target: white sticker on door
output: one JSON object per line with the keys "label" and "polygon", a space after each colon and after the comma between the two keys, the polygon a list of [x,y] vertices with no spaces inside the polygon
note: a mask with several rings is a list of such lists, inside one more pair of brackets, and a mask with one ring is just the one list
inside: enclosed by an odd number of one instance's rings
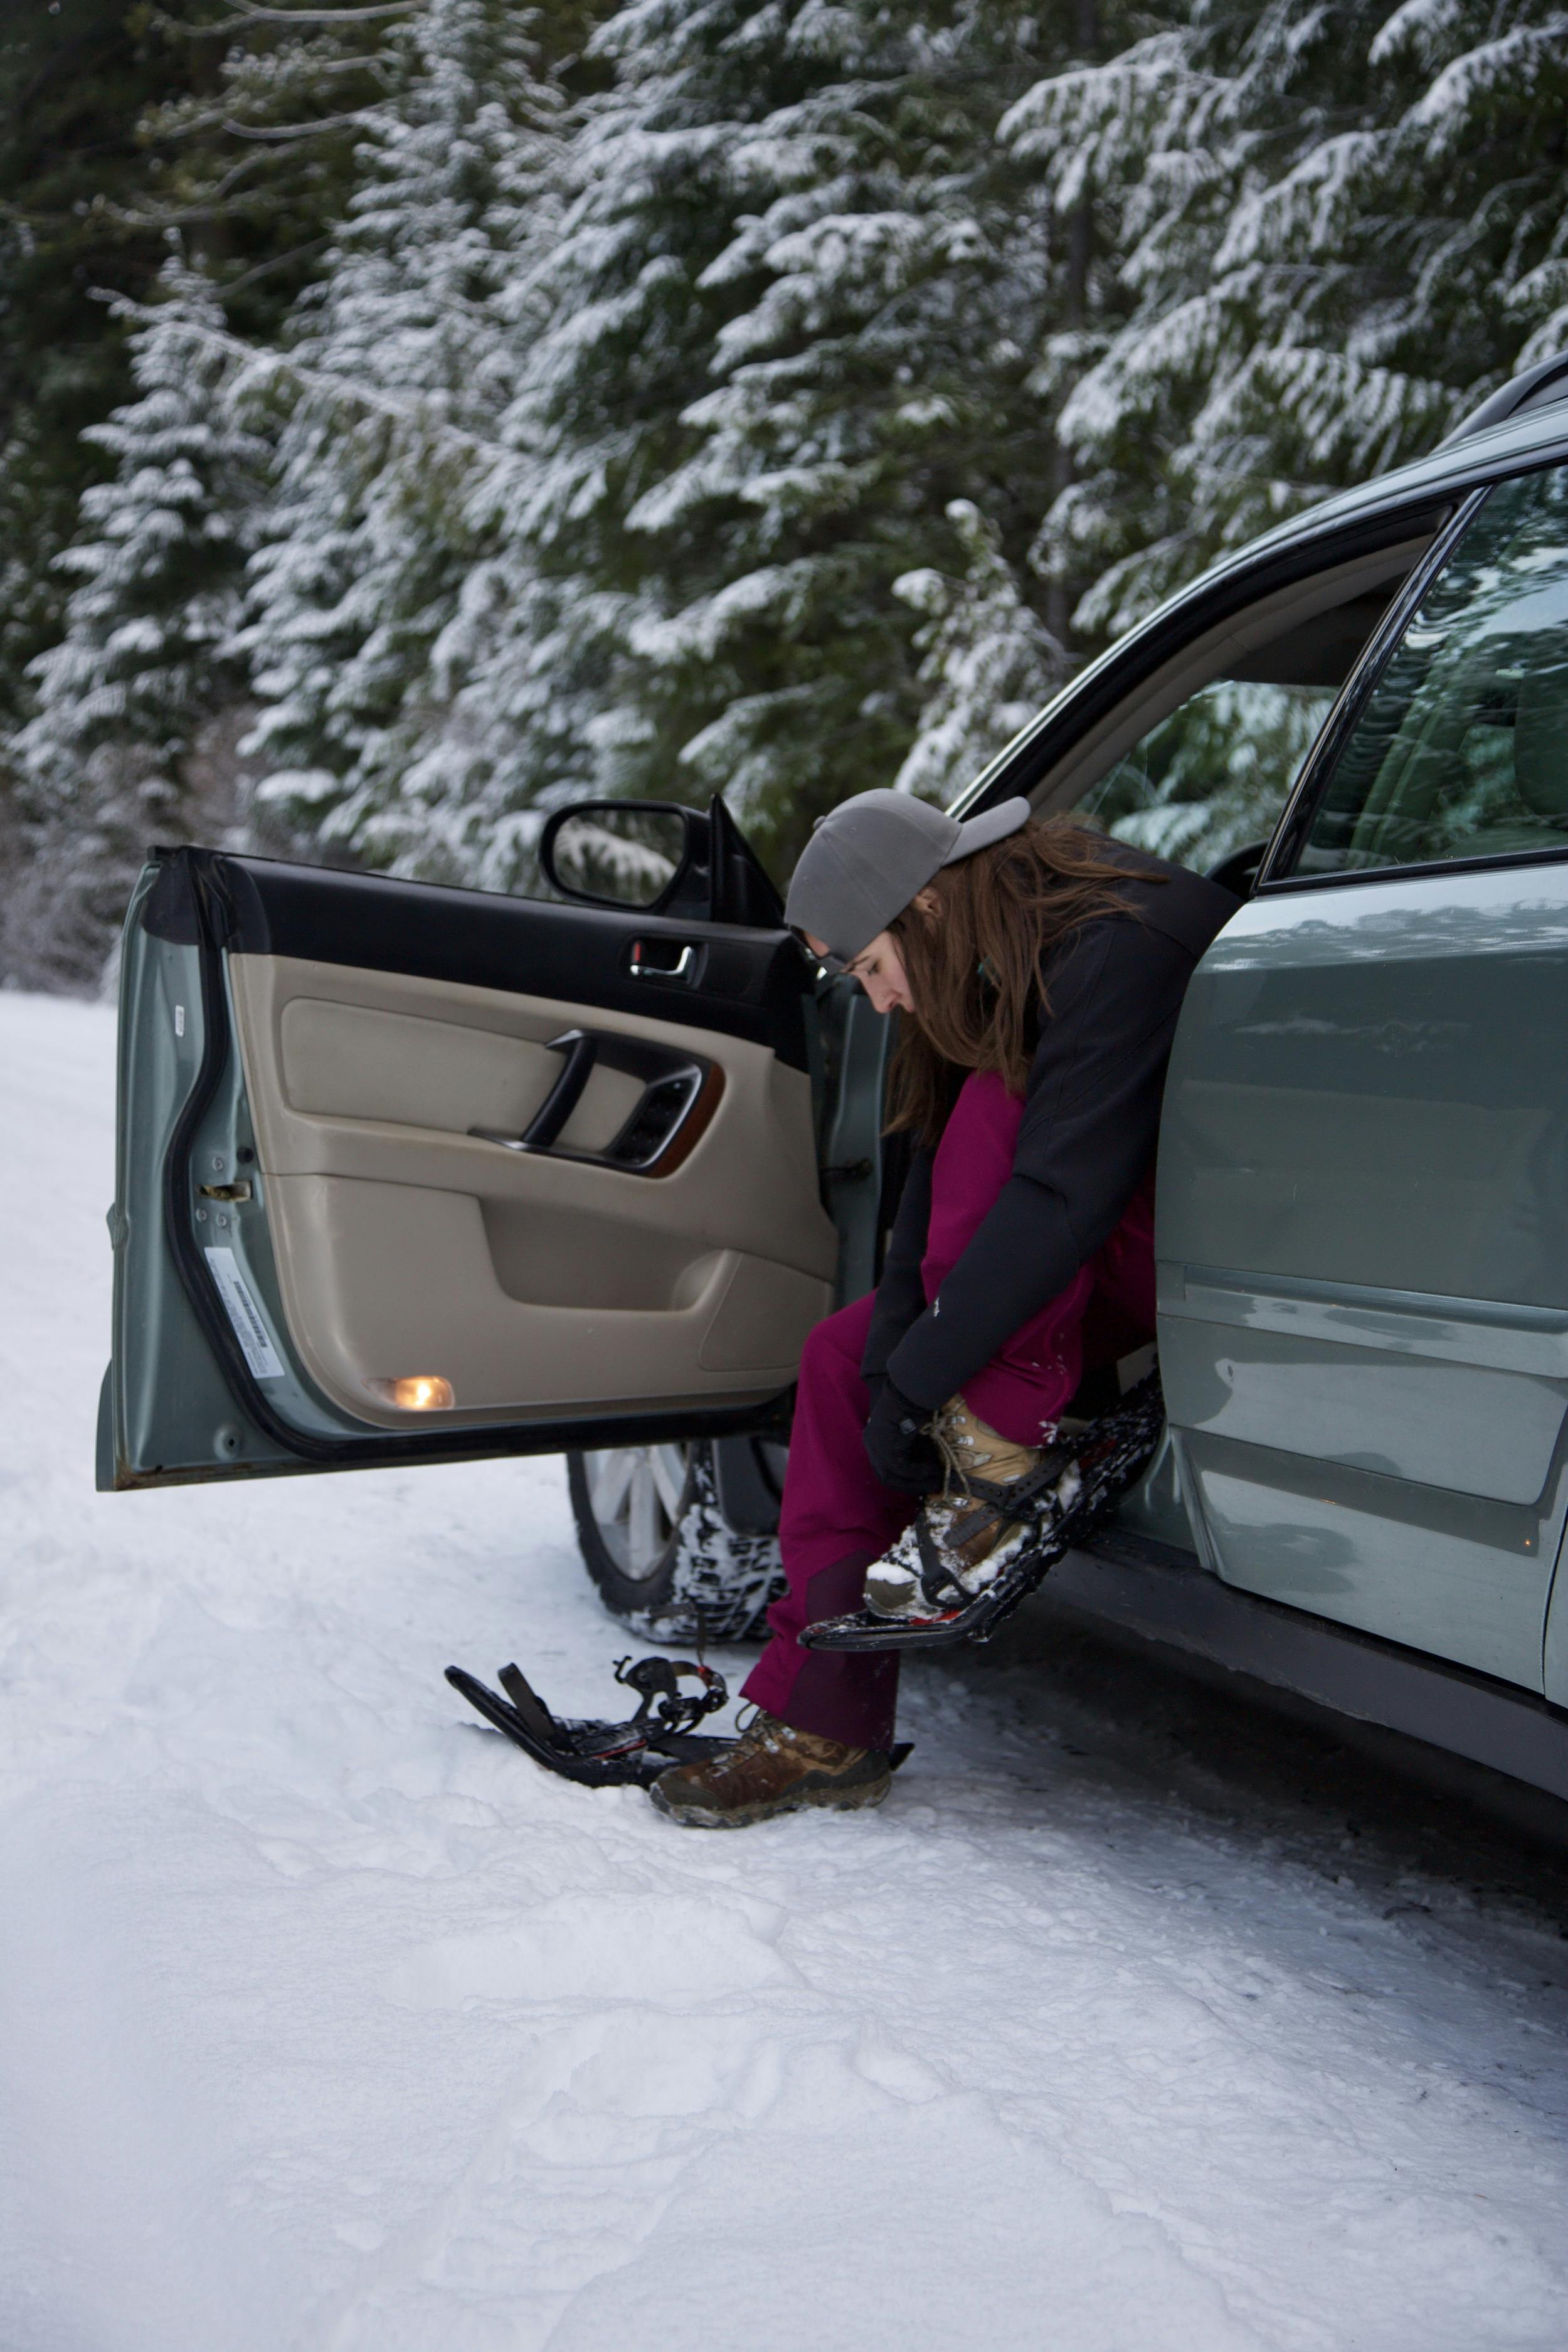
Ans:
{"label": "white sticker on door", "polygon": [[262,1381],[284,1378],[285,1367],[279,1359],[258,1309],[239,1270],[233,1250],[226,1246],[206,1246],[205,1255],[253,1378]]}

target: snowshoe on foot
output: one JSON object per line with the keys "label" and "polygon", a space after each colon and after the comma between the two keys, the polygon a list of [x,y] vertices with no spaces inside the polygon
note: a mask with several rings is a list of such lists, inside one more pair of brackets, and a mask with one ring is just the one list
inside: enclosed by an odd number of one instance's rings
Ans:
{"label": "snowshoe on foot", "polygon": [[[950,1645],[963,1640],[987,1640],[1064,1555],[1105,1519],[1152,1460],[1163,1432],[1164,1408],[1157,1373],[1149,1375],[1120,1404],[1063,1445],[1047,1449],[1034,1472],[1002,1485],[973,1475],[967,1495],[928,1504],[889,1555],[868,1571],[867,1608],[807,1626],[798,1638],[807,1649],[861,1652]],[[1001,1536],[976,1562],[964,1557],[963,1545],[995,1528]]]}
{"label": "snowshoe on foot", "polygon": [[1006,1560],[1026,1538],[1033,1522],[1011,1507],[1016,1496],[1029,1503],[1048,1490],[1054,1475],[1058,1499],[1066,1502],[1076,1491],[1079,1478],[1070,1441],[1047,1447],[1032,1447],[1008,1440],[977,1417],[961,1393],[939,1410],[931,1425],[931,1433],[946,1468],[943,1492],[925,1498],[909,1529],[866,1574],[864,1605],[874,1615],[905,1622],[931,1615],[931,1596],[955,1592],[971,1599],[994,1582]]}
{"label": "snowshoe on foot", "polygon": [[[555,1717],[513,1664],[500,1669],[500,1694],[456,1665],[446,1669],[446,1680],[489,1723],[547,1769],[585,1786],[649,1785],[674,1762],[696,1763],[719,1755],[735,1744],[729,1738],[698,1733],[694,1726],[726,1705],[728,1691],[723,1676],[704,1664],[655,1655],[634,1661],[628,1656],[616,1662],[615,1680],[640,1695],[636,1714],[622,1721]],[[699,1687],[683,1694],[681,1680],[693,1680]]]}

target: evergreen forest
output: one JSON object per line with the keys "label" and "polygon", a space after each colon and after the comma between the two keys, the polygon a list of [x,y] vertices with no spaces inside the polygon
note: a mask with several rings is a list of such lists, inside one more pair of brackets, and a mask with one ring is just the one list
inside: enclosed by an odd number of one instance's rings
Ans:
{"label": "evergreen forest", "polygon": [[[8,985],[97,991],[144,844],[195,839],[513,892],[537,888],[536,836],[551,809],[584,794],[726,802],[781,875],[823,809],[873,783],[948,797],[1090,656],[1223,551],[1345,485],[1420,453],[1510,374],[1568,343],[1568,16],[1540,0],[26,0],[0,29],[0,977]],[[1305,738],[1318,713],[1281,707],[1281,740]],[[1181,852],[1144,809],[1139,838]]]}

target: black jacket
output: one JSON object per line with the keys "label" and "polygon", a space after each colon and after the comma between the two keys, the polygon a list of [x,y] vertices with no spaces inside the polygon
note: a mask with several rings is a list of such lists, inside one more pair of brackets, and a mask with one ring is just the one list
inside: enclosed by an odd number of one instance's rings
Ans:
{"label": "black jacket", "polygon": [[1201,877],[1121,845],[1108,845],[1128,869],[1128,911],[1099,919],[1070,937],[1044,970],[1047,1004],[1031,1066],[1011,1176],[929,1308],[920,1276],[931,1208],[931,1150],[915,1153],[891,1235],[861,1367],[867,1379],[886,1373],[910,1401],[933,1409],[960,1389],[1069,1282],[1113,1232],[1154,1155],[1168,1055],[1185,989],[1198,959],[1237,907],[1233,895]]}

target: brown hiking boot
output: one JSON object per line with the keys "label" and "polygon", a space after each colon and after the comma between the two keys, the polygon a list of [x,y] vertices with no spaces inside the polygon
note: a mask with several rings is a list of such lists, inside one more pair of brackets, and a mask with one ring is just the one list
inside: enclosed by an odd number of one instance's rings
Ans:
{"label": "brown hiking boot", "polygon": [[[1029,1475],[1044,1460],[1047,1448],[1031,1448],[1007,1440],[974,1414],[960,1392],[939,1410],[931,1432],[949,1471],[947,1502],[961,1505],[973,1477],[993,1485],[1008,1485]],[[943,1534],[946,1549],[967,1567],[978,1567],[1005,1538],[1015,1525],[994,1511],[988,1514],[954,1509]]]}
{"label": "brown hiking boot", "polygon": [[790,1727],[761,1711],[747,1730],[731,1748],[706,1760],[670,1768],[653,1783],[648,1793],[657,1810],[681,1825],[720,1829],[744,1826],[800,1809],[851,1810],[880,1803],[890,1786],[890,1763],[887,1752],[852,1747]]}

